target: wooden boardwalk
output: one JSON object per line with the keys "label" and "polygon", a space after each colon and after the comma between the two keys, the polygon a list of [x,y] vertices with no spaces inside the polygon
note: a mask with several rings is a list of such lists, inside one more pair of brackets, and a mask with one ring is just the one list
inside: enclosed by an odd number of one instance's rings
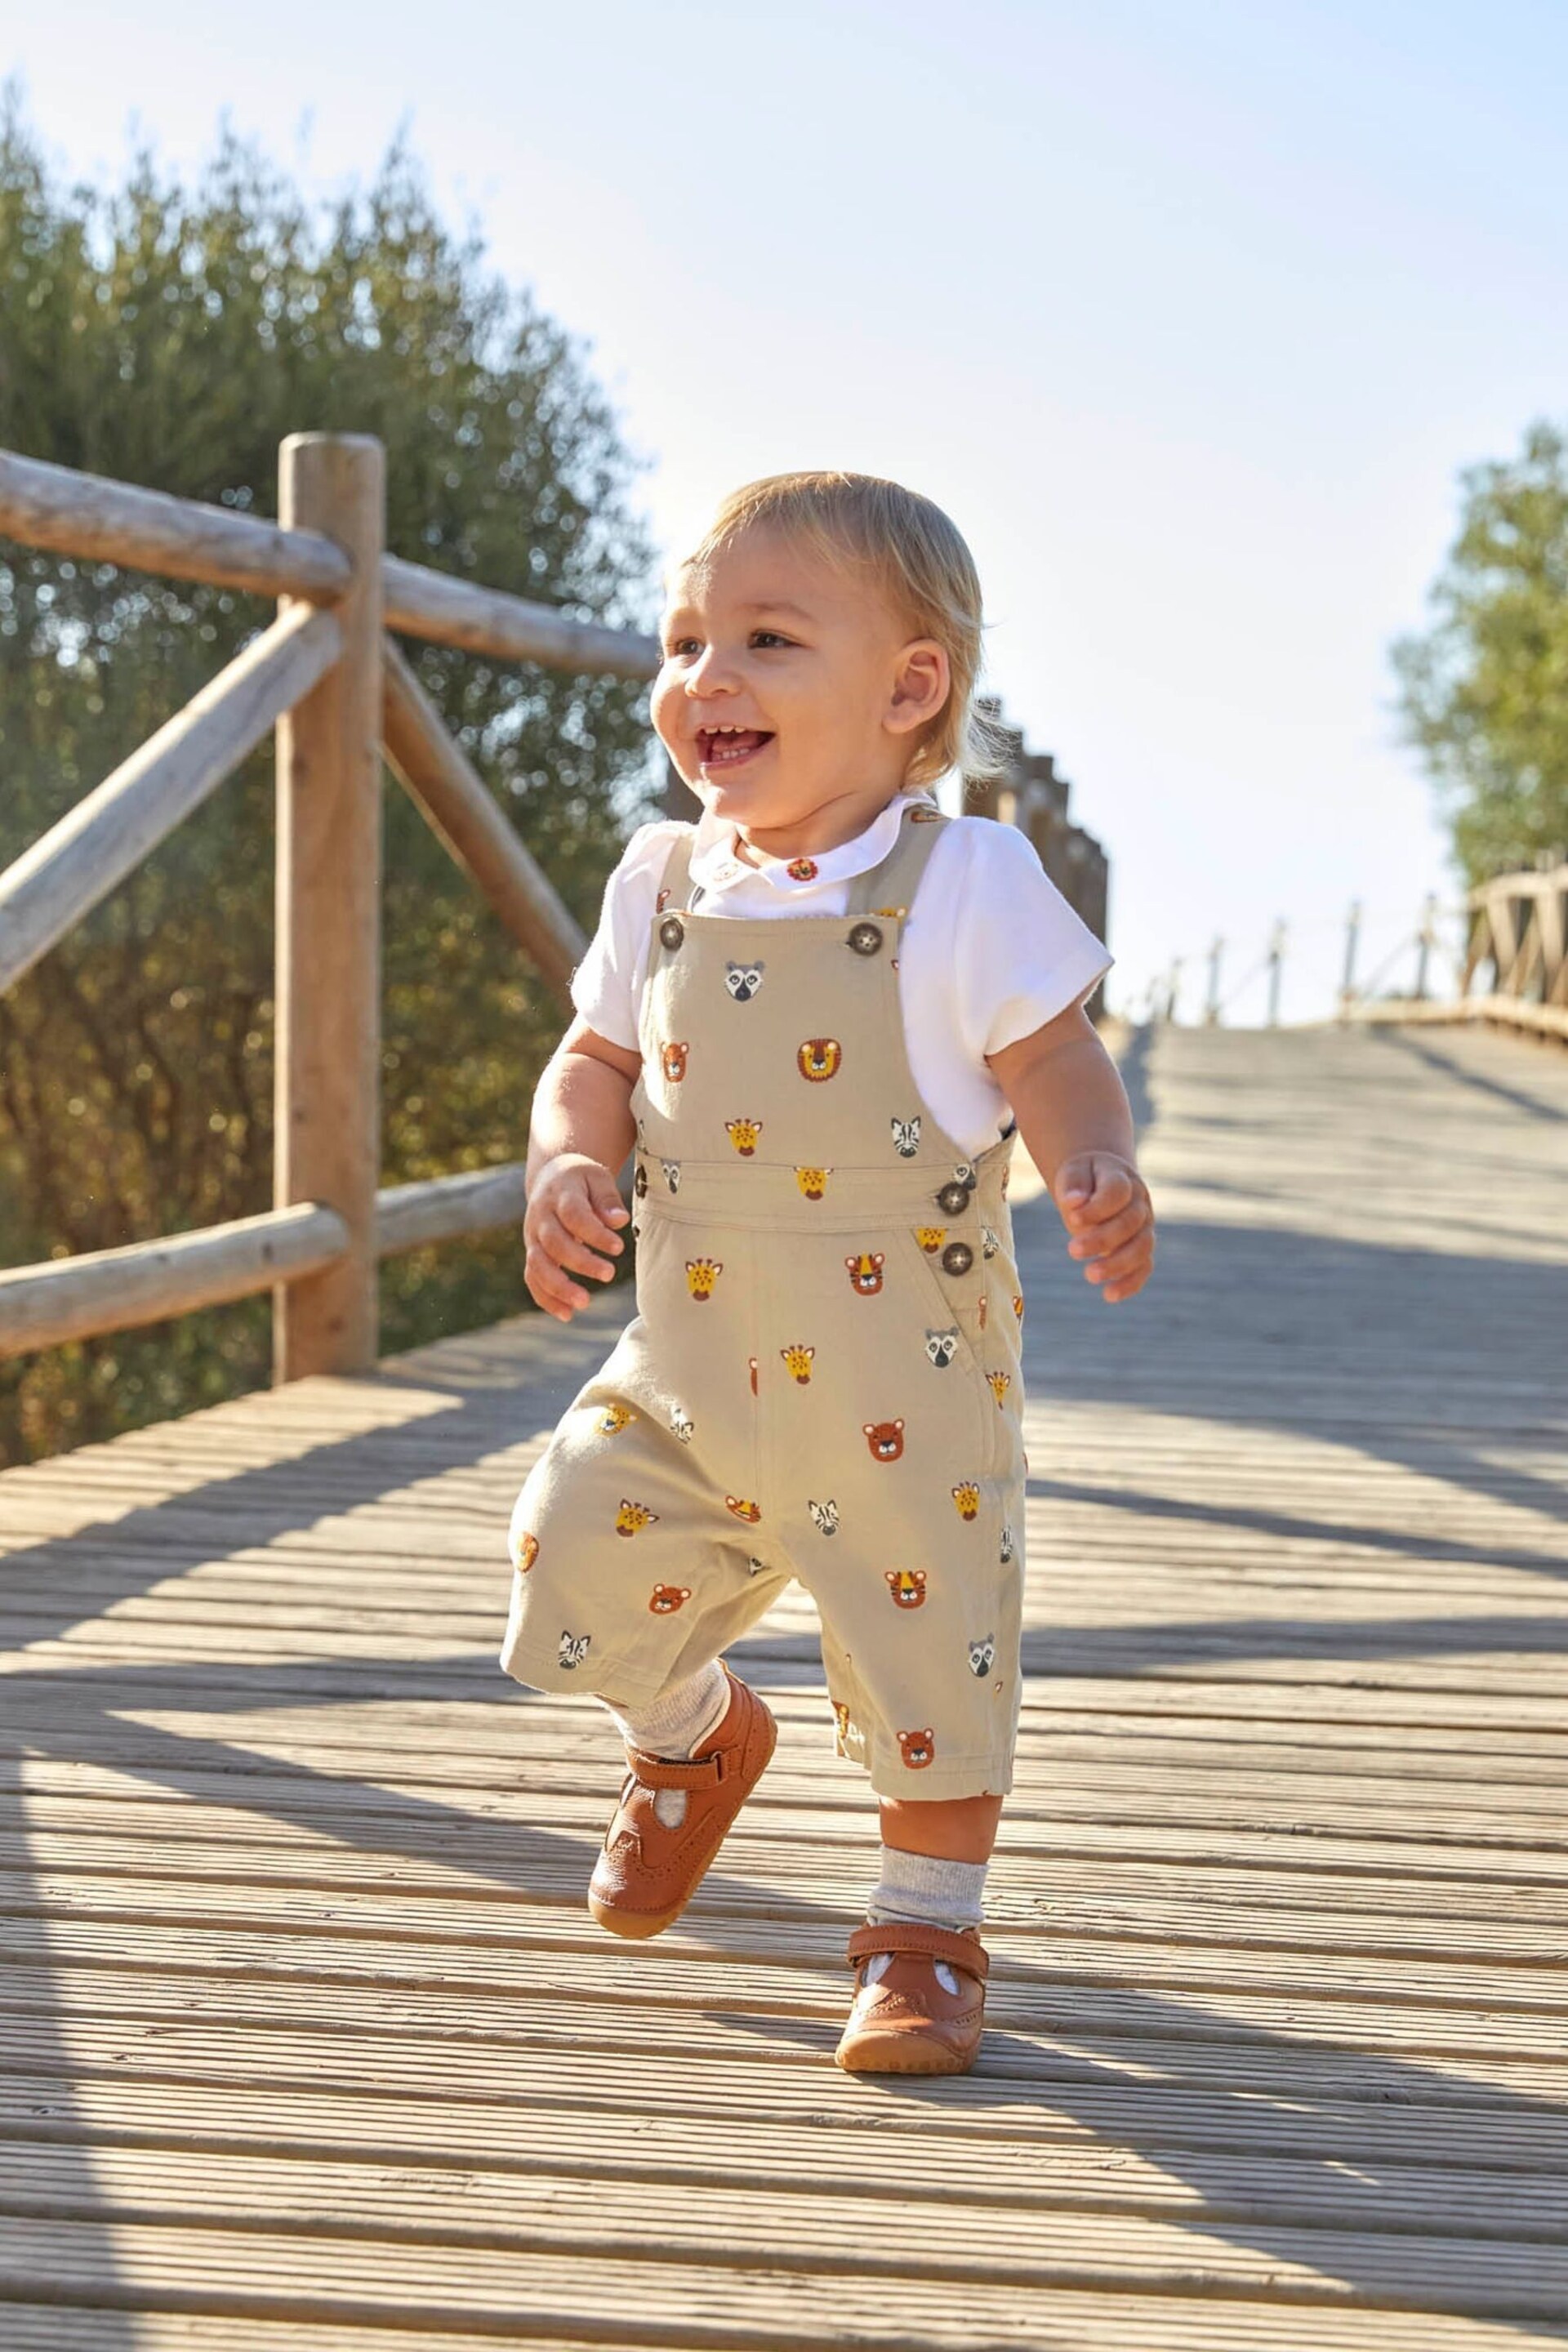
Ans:
{"label": "wooden boardwalk", "polygon": [[619,1756],[591,1704],[533,1701],[498,1675],[507,1509],[525,1466],[625,1297],[569,1334],[529,1318],[423,1350],[362,1380],[310,1380],[0,1478],[0,2340],[9,2352],[466,2352],[500,2336],[542,2346],[1026,2347],[1058,2352],[1466,2352],[1568,2339],[1568,1550],[1563,1541],[1568,1280],[1568,1055],[1479,1033],[1164,1033],[1130,1055],[1164,1231],[1155,1288],[1133,1307],[1107,1311],[1066,1265],[1047,1204],[1019,1209],[1030,1307],[1030,1604],[1021,1775],[993,1880],[994,2025],[976,2076],[927,2086],[849,2083],[828,2063],[848,1983],[838,1954],[872,1876],[874,1819],[857,1775],[834,1760],[806,1609],[787,1605],[733,1654],[781,1713],[780,1757],[681,1929],[642,1949],[598,1935],[581,1905]]}

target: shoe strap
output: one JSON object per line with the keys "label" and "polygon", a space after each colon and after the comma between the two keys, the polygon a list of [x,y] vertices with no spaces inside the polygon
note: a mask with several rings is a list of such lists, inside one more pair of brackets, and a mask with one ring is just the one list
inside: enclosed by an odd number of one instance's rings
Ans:
{"label": "shoe strap", "polygon": [[977,1938],[921,1922],[891,1922],[879,1925],[868,1923],[849,1936],[846,1955],[848,1964],[857,1968],[866,1959],[876,1955],[916,1954],[944,1961],[984,1983],[988,1974],[989,1956]]}
{"label": "shoe strap", "polygon": [[726,1777],[724,1756],[718,1752],[693,1762],[660,1759],[627,1746],[625,1752],[633,1777],[639,1784],[656,1790],[675,1790],[697,1792],[716,1789]]}

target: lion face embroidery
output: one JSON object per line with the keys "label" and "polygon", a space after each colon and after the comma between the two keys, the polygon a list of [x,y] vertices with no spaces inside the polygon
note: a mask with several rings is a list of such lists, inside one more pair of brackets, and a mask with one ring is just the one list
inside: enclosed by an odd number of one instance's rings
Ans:
{"label": "lion face embroidery", "polygon": [[637,1417],[635,1411],[624,1403],[613,1402],[605,1407],[595,1426],[599,1433],[613,1435],[626,1426]]}
{"label": "lion face embroidery", "polygon": [[564,1630],[560,1634],[558,1663],[562,1669],[574,1670],[581,1664],[585,1657],[591,1643],[591,1634],[575,1635]]}
{"label": "lion face embroidery", "polygon": [[836,1500],[831,1498],[825,1501],[808,1500],[807,1509],[817,1533],[825,1537],[832,1537],[838,1528],[838,1507]]}
{"label": "lion face embroidery", "polygon": [[795,1171],[800,1191],[808,1201],[819,1201],[824,1197],[828,1178],[833,1171],[827,1167],[797,1167]]}
{"label": "lion face embroidery", "polygon": [[912,1158],[918,1152],[921,1126],[921,1117],[918,1115],[906,1119],[893,1117],[890,1121],[892,1139],[895,1150],[900,1157]]}
{"label": "lion face embroidery", "polygon": [[645,1505],[622,1498],[617,1511],[616,1524],[616,1533],[624,1537],[630,1538],[650,1524],[656,1523],[659,1516]]}
{"label": "lion face embroidery", "polygon": [[798,1383],[804,1385],[809,1383],[812,1374],[812,1366],[816,1351],[814,1347],[795,1343],[781,1349],[780,1354],[792,1378]]}
{"label": "lion face embroidery", "polygon": [[722,1262],[705,1257],[686,1262],[686,1270],[690,1296],[698,1303],[705,1302],[710,1297],[717,1279],[723,1269]]}
{"label": "lion face embroidery", "polygon": [[927,1329],[925,1333],[925,1347],[928,1357],[934,1367],[943,1370],[952,1363],[957,1350],[960,1335],[958,1328],[954,1327],[944,1330]]}
{"label": "lion face embroidery", "polygon": [[520,1572],[526,1573],[531,1569],[539,1554],[539,1538],[530,1531],[520,1531],[514,1538],[513,1556],[514,1565]]}
{"label": "lion face embroidery", "polygon": [[932,1255],[942,1249],[946,1238],[946,1228],[936,1226],[920,1226],[915,1229],[915,1236],[922,1251]]}
{"label": "lion face embroidery", "polygon": [[726,1131],[739,1156],[750,1157],[754,1155],[763,1123],[757,1119],[741,1118],[726,1121]]}
{"label": "lion face embroidery", "polygon": [[690,1596],[691,1589],[659,1583],[653,1588],[648,1605],[651,1613],[667,1614],[676,1612]]}
{"label": "lion face embroidery", "polygon": [[973,1482],[965,1481],[954,1486],[951,1491],[959,1516],[965,1521],[973,1521],[978,1516],[980,1499],[979,1486]]}
{"label": "lion face embroidery", "polygon": [[885,1254],[878,1252],[847,1256],[845,1260],[852,1289],[859,1296],[874,1296],[883,1288]]}
{"label": "lion face embroidery", "polygon": [[932,1762],[935,1753],[933,1730],[929,1727],[920,1731],[899,1731],[898,1736],[903,1764],[911,1769],[923,1769]]}
{"label": "lion face embroidery", "polygon": [[901,1418],[895,1421],[873,1424],[863,1424],[863,1432],[873,1459],[884,1463],[897,1462],[901,1456],[904,1449],[904,1423]]}
{"label": "lion face embroidery", "polygon": [[756,1524],[761,1518],[760,1506],[754,1501],[726,1495],[725,1498],[726,1507],[739,1519],[747,1524]]}
{"label": "lion face embroidery", "polygon": [[689,1048],[688,1041],[665,1043],[661,1051],[661,1066],[665,1078],[671,1083],[678,1083],[684,1079],[687,1073]]}
{"label": "lion face embroidery", "polygon": [[884,1572],[891,1598],[897,1606],[905,1609],[916,1609],[923,1605],[926,1596],[927,1575],[925,1571],[889,1570]]}
{"label": "lion face embroidery", "polygon": [[816,1038],[805,1041],[797,1050],[797,1066],[802,1076],[809,1081],[818,1082],[829,1079],[840,1069],[842,1048],[839,1041],[829,1038]]}
{"label": "lion face embroidery", "polygon": [[725,971],[725,986],[731,999],[739,1003],[748,1003],[756,995],[763,982],[764,965],[760,961],[751,964],[729,961]]}
{"label": "lion face embroidery", "polygon": [[972,1641],[968,1643],[968,1658],[971,1671],[978,1678],[982,1678],[989,1673],[995,1656],[995,1639],[993,1633],[980,1639]]}

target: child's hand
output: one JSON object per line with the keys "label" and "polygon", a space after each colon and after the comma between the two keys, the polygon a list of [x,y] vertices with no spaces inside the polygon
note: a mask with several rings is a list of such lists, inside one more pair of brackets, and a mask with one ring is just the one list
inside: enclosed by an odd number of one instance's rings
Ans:
{"label": "child's hand", "polygon": [[590,1303],[590,1294],[570,1278],[573,1272],[610,1281],[616,1269],[598,1252],[617,1257],[625,1247],[615,1228],[626,1224],[629,1213],[620,1199],[614,1175],[607,1167],[581,1154],[563,1153],[544,1164],[531,1189],[523,1226],[526,1249],[524,1279],[531,1295],[543,1310],[564,1323]]}
{"label": "child's hand", "polygon": [[1154,1215],[1147,1189],[1133,1165],[1114,1153],[1100,1150],[1079,1153],[1062,1163],[1056,1172],[1052,1193],[1069,1235],[1068,1255],[1085,1262],[1086,1279],[1100,1286],[1102,1297],[1114,1304],[1132,1297],[1142,1287],[1152,1269],[1154,1249]]}

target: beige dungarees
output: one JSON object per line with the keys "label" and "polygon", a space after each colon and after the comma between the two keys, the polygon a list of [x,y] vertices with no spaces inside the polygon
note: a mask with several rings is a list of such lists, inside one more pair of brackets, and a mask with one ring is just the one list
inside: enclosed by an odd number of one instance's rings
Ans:
{"label": "beige dungarees", "polygon": [[635,1093],[637,1314],[600,1372],[582,1390],[523,1486],[512,1515],[513,1601],[501,1664],[530,1686],[595,1691],[624,1711],[645,1706],[742,1636],[795,1576],[816,1601],[839,1752],[865,1764],[879,1795],[948,1799],[1009,1790],[1018,1706],[1023,1539],[1019,1290],[1005,1192],[1011,1134],[970,1162],[920,1098],[907,1060],[898,975],[900,931],[943,818],[917,802],[884,864],[856,879],[844,916],[744,920],[690,910],[689,835],[671,854],[655,917]]}

